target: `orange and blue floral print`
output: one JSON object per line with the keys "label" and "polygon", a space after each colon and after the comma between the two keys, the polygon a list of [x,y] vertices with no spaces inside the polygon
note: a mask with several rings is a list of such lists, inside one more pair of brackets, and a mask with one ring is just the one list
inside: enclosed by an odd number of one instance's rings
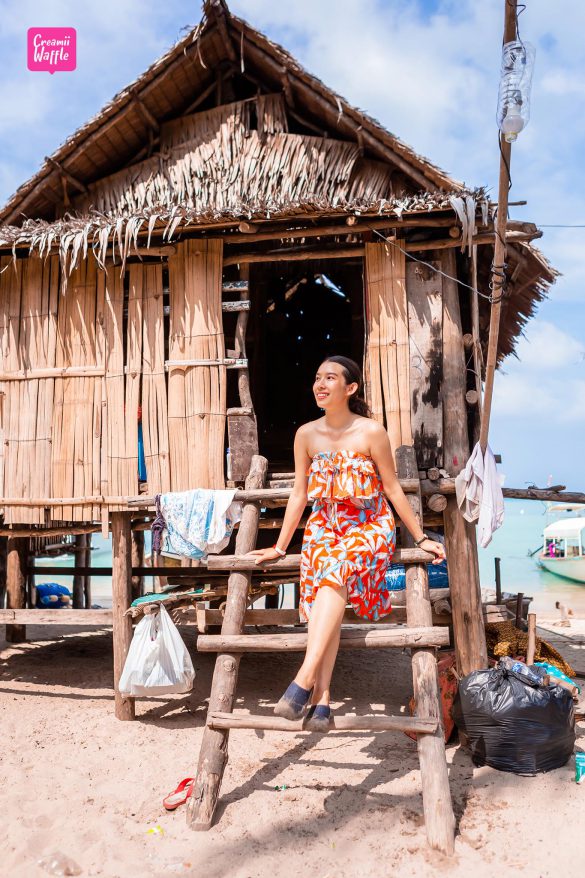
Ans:
{"label": "orange and blue floral print", "polygon": [[357,615],[373,621],[391,612],[390,594],[385,582],[386,569],[394,554],[396,543],[396,528],[392,510],[383,492],[381,481],[373,460],[365,454],[349,451],[321,452],[314,456],[308,472],[308,496],[314,503],[304,533],[301,560],[301,590],[300,613],[302,620],[307,620],[318,589],[325,585],[336,588],[347,586],[349,601]]}

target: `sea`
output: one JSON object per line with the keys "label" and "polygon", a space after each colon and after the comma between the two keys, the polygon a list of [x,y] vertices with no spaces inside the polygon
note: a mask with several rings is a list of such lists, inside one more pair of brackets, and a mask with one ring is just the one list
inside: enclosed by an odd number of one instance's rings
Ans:
{"label": "sea", "polygon": [[[494,534],[490,544],[485,548],[478,548],[481,587],[495,589],[495,558],[500,557],[502,592],[518,593],[522,592],[533,599],[529,610],[543,617],[554,618],[559,615],[554,603],[558,601],[573,609],[576,617],[585,618],[585,584],[581,585],[559,577],[540,568],[530,553],[542,546],[542,529],[551,520],[546,518],[546,503],[539,501],[505,499],[505,522]],[[112,549],[111,540],[107,540],[97,533],[92,536],[91,566],[102,567],[112,567]],[[41,573],[37,573],[37,582],[54,581],[71,588],[73,578],[65,571],[74,564],[71,556],[58,559],[39,559],[36,566],[58,566],[63,568],[63,575],[43,577]],[[92,578],[92,606],[112,607],[111,577],[100,577]],[[145,591],[152,589],[152,580],[148,577],[145,582]],[[145,550],[147,555],[150,550],[150,539],[147,531]]]}

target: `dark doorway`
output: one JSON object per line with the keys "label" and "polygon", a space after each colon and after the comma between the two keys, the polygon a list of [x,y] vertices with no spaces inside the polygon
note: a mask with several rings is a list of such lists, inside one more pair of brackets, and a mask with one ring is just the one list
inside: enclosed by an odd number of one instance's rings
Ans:
{"label": "dark doorway", "polygon": [[253,305],[249,337],[252,395],[258,420],[260,452],[268,458],[272,470],[290,471],[293,467],[293,444],[295,431],[301,424],[319,417],[320,412],[315,403],[312,388],[315,372],[326,355],[337,354],[349,356],[362,365],[364,345],[363,292],[363,264],[361,259],[256,264],[251,266],[250,293]]}

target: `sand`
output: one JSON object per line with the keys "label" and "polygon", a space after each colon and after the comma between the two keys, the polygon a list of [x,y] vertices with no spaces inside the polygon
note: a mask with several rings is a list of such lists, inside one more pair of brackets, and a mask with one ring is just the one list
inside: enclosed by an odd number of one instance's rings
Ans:
{"label": "sand", "polygon": [[[161,806],[163,796],[194,770],[203,729],[213,658],[196,652],[193,634],[186,635],[198,674],[191,694],[137,701],[137,722],[119,723],[113,715],[110,631],[30,627],[30,642],[13,647],[2,640],[0,811],[2,815],[1,874],[18,878],[41,878],[47,874],[36,862],[58,849],[78,864],[81,875],[126,878],[174,875],[241,878],[271,878],[315,873],[320,878],[399,876],[493,876],[497,869],[507,876],[582,876],[583,851],[580,830],[585,802],[585,786],[574,783],[574,759],[561,769],[531,779],[486,769],[473,767],[467,754],[455,745],[448,747],[450,778],[458,825],[455,857],[449,859],[427,849],[416,747],[404,734],[336,733],[327,736],[233,731],[216,825],[208,833],[192,833],[186,826],[184,808],[168,814]],[[403,653],[359,652],[341,654],[333,683],[339,712],[396,712],[404,710],[411,693],[409,657]],[[247,656],[242,660],[237,710],[268,711],[295,672],[298,655]],[[557,639],[574,636],[573,652],[582,659],[584,632],[556,630]],[[579,724],[577,747],[585,750],[585,724]],[[157,825],[163,832],[147,833]]]}

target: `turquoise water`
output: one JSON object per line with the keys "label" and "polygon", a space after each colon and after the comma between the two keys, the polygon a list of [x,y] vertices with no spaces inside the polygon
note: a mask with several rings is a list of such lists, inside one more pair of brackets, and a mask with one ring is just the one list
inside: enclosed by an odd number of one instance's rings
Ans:
{"label": "turquoise water", "polygon": [[[505,520],[503,526],[495,533],[489,546],[485,549],[479,548],[480,579],[482,586],[495,588],[495,557],[501,557],[502,590],[515,593],[521,591],[534,598],[531,609],[540,614],[554,617],[558,614],[554,607],[555,601],[560,601],[573,608],[577,616],[585,617],[585,585],[576,584],[541,569],[527,554],[542,544],[542,530],[547,522],[545,515],[545,504],[539,501],[507,500],[505,502]],[[92,566],[112,566],[111,540],[104,540],[98,533],[92,537]],[[111,579],[102,577],[95,577],[92,582],[92,603],[106,607],[111,605]],[[44,563],[53,566],[72,567],[72,558],[39,560],[39,566]],[[71,576],[64,575],[57,577],[47,577],[37,576],[37,581],[57,581],[71,588]],[[146,537],[146,552],[149,552],[149,533]],[[150,587],[147,579],[146,587]]]}
{"label": "turquoise water", "polygon": [[542,530],[550,520],[545,517],[546,506],[543,502],[505,499],[505,522],[495,533],[488,547],[478,549],[481,585],[495,588],[495,557],[501,557],[502,591],[521,592],[534,598],[531,609],[538,614],[554,617],[559,615],[554,605],[557,600],[572,608],[578,616],[585,617],[585,584],[581,585],[559,577],[540,568],[528,554],[542,545]]}

